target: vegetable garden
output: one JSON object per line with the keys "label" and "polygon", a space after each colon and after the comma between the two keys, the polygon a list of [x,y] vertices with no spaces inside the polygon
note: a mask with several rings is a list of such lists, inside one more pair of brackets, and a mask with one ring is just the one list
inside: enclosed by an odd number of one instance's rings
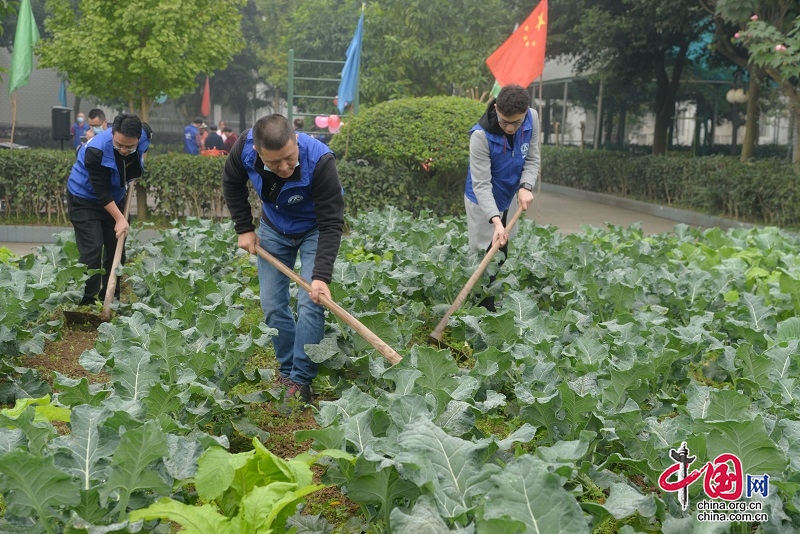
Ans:
{"label": "vegetable garden", "polygon": [[[800,530],[800,316],[800,238],[774,228],[701,231],[678,225],[672,233],[644,237],[639,227],[595,229],[563,237],[555,228],[524,221],[495,283],[486,290],[500,295],[496,314],[477,307],[479,289],[451,319],[445,338],[454,351],[427,346],[426,337],[482,258],[468,252],[464,220],[389,210],[352,219],[335,267],[332,298],[404,356],[394,367],[330,313],[323,342],[308,351],[323,367],[314,389],[322,393],[314,416],[318,425],[295,433],[313,449],[290,459],[271,453],[271,436],[252,416],[252,406],[281,400],[270,369],[251,362],[269,351],[271,331],[244,312],[258,304],[254,259],[236,249],[232,226],[192,218],[147,244],[132,242],[124,272],[126,291],[111,323],[101,325],[95,346],[81,355],[81,365],[104,382],[55,374],[51,385],[26,363],[65,329],[60,311],[78,302],[86,275],[69,231],[54,245],[0,267],[0,403],[0,486],[5,504],[1,532],[169,532],[177,525],[196,533],[283,532],[460,533],[794,532]],[[684,443],[697,459],[690,471],[726,453],[741,459],[741,474],[769,475],[769,491],[740,501],[758,502],[764,520],[699,522],[697,504],[707,499],[702,481],[688,486],[688,509],[682,510],[678,493],[660,490],[658,477],[675,463],[669,452]],[[360,515],[344,525],[296,512],[310,493],[331,484],[360,506]],[[310,465],[324,466],[320,485],[312,480]]]}

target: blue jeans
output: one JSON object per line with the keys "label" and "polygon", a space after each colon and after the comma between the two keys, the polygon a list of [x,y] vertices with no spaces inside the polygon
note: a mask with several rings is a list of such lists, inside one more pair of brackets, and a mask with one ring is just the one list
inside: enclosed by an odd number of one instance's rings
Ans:
{"label": "blue jeans", "polygon": [[[287,377],[297,384],[309,385],[317,374],[319,365],[310,360],[304,349],[305,344],[319,344],[324,335],[324,308],[314,303],[305,290],[299,288],[297,296],[297,316],[296,320],[290,305],[289,278],[262,258],[258,256],[258,268],[261,304],[267,326],[278,330],[278,334],[272,338],[281,377]],[[290,239],[279,234],[262,220],[258,232],[261,247],[293,270],[299,251],[301,263],[300,276],[310,283],[317,249],[319,231],[316,229],[299,239]]]}

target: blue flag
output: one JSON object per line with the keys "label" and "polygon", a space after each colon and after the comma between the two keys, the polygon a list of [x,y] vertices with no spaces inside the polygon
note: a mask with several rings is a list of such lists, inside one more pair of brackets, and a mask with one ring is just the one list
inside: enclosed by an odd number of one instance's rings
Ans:
{"label": "blue flag", "polygon": [[362,8],[362,12],[354,35],[346,52],[346,60],[342,72],[341,82],[338,89],[338,108],[340,113],[344,113],[345,107],[355,101],[357,96],[360,61],[363,32],[364,12]]}
{"label": "blue flag", "polygon": [[65,81],[62,80],[60,84],[59,95],[59,101],[61,106],[63,107],[67,107],[67,99],[66,86]]}

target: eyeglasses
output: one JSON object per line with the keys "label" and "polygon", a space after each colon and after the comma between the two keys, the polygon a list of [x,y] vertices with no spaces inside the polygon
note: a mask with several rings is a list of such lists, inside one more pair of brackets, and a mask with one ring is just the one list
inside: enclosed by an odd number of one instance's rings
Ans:
{"label": "eyeglasses", "polygon": [[131,145],[119,145],[115,142],[112,141],[113,148],[118,151],[121,152],[125,151],[124,152],[128,153],[135,152],[136,149],[138,145],[138,143]]}
{"label": "eyeglasses", "polygon": [[507,126],[518,127],[522,125],[524,121],[524,118],[516,121],[511,122],[506,120],[503,118],[498,114],[497,116],[499,125],[502,127],[503,126]]}

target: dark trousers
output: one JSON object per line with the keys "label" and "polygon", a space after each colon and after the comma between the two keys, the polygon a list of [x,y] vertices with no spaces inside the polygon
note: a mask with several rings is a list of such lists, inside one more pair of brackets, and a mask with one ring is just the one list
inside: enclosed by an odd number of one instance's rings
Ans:
{"label": "dark trousers", "polygon": [[[478,305],[492,312],[496,311],[495,302],[495,296],[486,296]],[[498,272],[506,260],[508,253],[508,241],[507,243],[497,251],[503,253],[503,256],[498,263]],[[507,210],[502,213],[501,221],[504,226],[506,225],[508,211]],[[497,274],[489,275],[489,281],[488,285],[491,285],[497,279]],[[490,243],[486,250],[487,254],[491,250],[492,244]]]}
{"label": "dark trousers", "polygon": [[[74,196],[68,192],[69,216],[75,231],[76,244],[79,251],[79,261],[85,264],[90,269],[103,269],[105,273],[92,275],[86,283],[84,295],[80,305],[89,305],[98,300],[104,299],[117,243],[115,232],[115,220],[102,206],[94,202]],[[125,264],[125,254],[124,245],[120,264]],[[119,298],[120,287],[117,283],[115,297]]]}

